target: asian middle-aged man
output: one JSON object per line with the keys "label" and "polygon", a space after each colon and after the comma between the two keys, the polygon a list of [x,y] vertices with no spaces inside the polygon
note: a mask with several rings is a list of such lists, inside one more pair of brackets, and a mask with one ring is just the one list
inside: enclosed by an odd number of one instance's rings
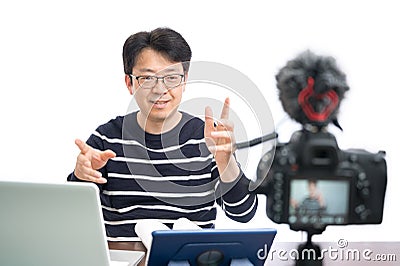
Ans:
{"label": "asian middle-aged man", "polygon": [[205,119],[203,120],[179,109],[188,76],[192,52],[188,44],[178,32],[168,28],[158,28],[150,32],[139,32],[130,36],[123,45],[123,59],[126,85],[130,94],[134,96],[139,109],[123,116],[119,116],[98,127],[85,143],[77,138],[75,142],[80,150],[74,171],[67,177],[68,181],[86,181],[96,183],[99,187],[107,238],[110,247],[118,243],[132,243],[140,241],[134,230],[137,221],[145,219],[156,219],[169,226],[183,216],[203,228],[213,228],[217,214],[216,203],[220,205],[228,217],[238,222],[247,222],[254,216],[257,206],[257,196],[248,190],[250,180],[242,172],[234,154],[235,148],[233,125],[229,118],[230,103],[229,98],[225,99],[220,118],[214,118],[210,107],[205,107]]}

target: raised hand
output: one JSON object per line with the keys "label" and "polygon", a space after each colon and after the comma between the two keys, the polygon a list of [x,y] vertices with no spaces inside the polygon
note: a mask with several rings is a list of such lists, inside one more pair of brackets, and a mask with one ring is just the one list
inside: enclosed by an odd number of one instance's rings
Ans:
{"label": "raised hand", "polygon": [[206,144],[209,150],[214,156],[222,180],[228,182],[233,180],[236,178],[240,171],[237,165],[236,160],[233,155],[236,148],[235,140],[233,132],[234,128],[233,122],[229,120],[230,104],[229,98],[226,98],[221,113],[220,119],[215,121],[211,107],[205,107],[205,124],[204,133]]}
{"label": "raised hand", "polygon": [[108,182],[102,175],[100,171],[96,171],[101,168],[106,164],[108,160],[115,157],[117,155],[113,151],[109,150],[101,151],[93,148],[88,145],[80,139],[76,139],[75,143],[80,150],[80,152],[77,158],[74,174],[77,178],[83,180],[101,184]]}

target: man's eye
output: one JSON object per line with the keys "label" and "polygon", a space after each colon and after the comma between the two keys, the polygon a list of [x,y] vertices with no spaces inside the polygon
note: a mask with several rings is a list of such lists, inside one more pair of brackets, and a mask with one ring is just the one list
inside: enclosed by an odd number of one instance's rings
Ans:
{"label": "man's eye", "polygon": [[178,76],[166,76],[165,78],[169,81],[174,81],[178,79]]}

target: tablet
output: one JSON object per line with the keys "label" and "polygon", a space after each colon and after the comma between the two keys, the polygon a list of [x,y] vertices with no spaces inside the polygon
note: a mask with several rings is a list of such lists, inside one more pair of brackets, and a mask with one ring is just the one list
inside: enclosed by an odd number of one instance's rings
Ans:
{"label": "tablet", "polygon": [[214,229],[192,230],[159,230],[152,233],[153,238],[147,265],[201,265],[205,258],[214,261],[215,265],[233,265],[237,261],[241,265],[264,265],[265,260],[275,237],[276,233],[276,229],[267,228],[265,229]]}

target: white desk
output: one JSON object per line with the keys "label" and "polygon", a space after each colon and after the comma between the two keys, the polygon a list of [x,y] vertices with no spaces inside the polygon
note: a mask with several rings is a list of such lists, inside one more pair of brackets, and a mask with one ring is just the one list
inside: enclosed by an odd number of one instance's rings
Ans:
{"label": "white desk", "polygon": [[[389,266],[400,265],[400,242],[354,242],[338,241],[337,243],[331,242],[315,243],[319,245],[321,252],[321,256],[323,259],[323,266],[340,265],[342,266],[353,265],[376,265]],[[294,258],[297,256],[302,256],[298,251],[298,246],[303,243],[289,242],[274,242],[271,248],[265,265],[272,266],[292,266],[296,264]],[[303,252],[303,257],[312,259],[313,253],[310,249]]]}

